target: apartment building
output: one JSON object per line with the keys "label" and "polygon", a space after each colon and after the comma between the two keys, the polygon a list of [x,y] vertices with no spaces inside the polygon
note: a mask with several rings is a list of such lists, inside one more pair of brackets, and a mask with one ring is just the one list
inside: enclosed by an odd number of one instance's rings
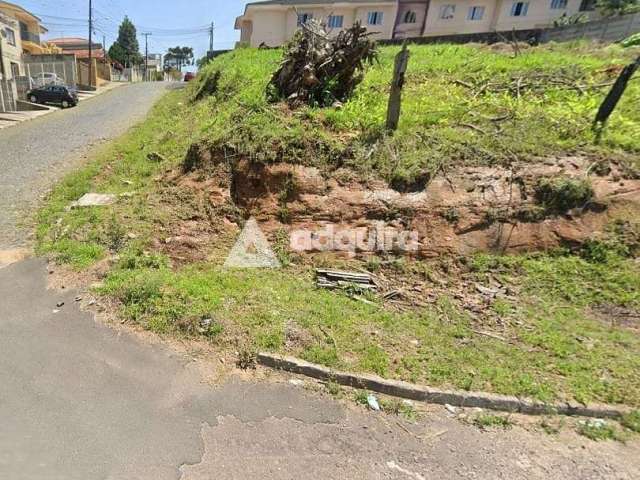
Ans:
{"label": "apartment building", "polygon": [[289,40],[301,24],[315,18],[324,21],[332,32],[336,32],[358,20],[380,39],[404,38],[498,31],[523,30],[549,26],[559,17],[593,10],[594,2],[590,0],[380,0],[338,0],[334,1],[310,0],[268,0],[246,4],[245,13],[237,18],[235,28],[241,32],[240,44],[246,44],[256,47],[261,45],[278,46]]}
{"label": "apartment building", "polygon": [[249,3],[246,7],[245,13],[236,19],[236,29],[241,31],[240,42],[256,47],[263,44],[269,46],[279,46],[291,38],[300,25],[314,18],[325,20],[329,29],[337,33],[344,27],[349,26],[358,20],[364,25],[368,25],[377,38],[392,38],[397,10],[397,0],[367,1],[357,0],[334,2],[306,0],[269,0],[261,2]]}

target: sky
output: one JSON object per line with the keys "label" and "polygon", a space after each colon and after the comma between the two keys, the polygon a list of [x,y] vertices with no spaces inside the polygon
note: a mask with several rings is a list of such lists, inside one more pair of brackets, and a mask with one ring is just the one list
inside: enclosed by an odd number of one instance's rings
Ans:
{"label": "sky", "polygon": [[[118,26],[126,14],[137,27],[139,41],[142,53],[144,53],[144,38],[140,33],[149,32],[149,53],[165,53],[168,48],[174,46],[190,46],[194,48],[196,58],[204,56],[209,47],[209,25],[214,22],[214,49],[232,49],[240,33],[234,30],[234,19],[243,13],[246,0],[93,0],[93,9],[95,20],[95,42],[102,43],[103,34],[106,38],[107,49],[117,38]],[[8,0],[23,7],[41,18],[45,27],[49,29],[49,34],[45,38],[80,36],[84,38],[88,38],[88,22],[89,4],[88,0]]]}

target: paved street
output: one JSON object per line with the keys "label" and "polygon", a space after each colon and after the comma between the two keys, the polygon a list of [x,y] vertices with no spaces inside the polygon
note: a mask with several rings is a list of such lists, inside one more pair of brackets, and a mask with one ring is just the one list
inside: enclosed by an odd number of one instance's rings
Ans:
{"label": "paved street", "polygon": [[25,242],[28,229],[17,227],[25,221],[25,213],[56,179],[60,178],[99,142],[117,137],[142,118],[153,104],[166,89],[166,83],[126,85],[81,103],[76,108],[60,111],[0,131],[0,250],[19,246]]}
{"label": "paved street", "polygon": [[185,355],[97,323],[90,314],[81,312],[74,300],[76,292],[46,290],[47,269],[43,260],[30,260],[0,269],[0,454],[0,478],[15,480],[117,480],[320,479],[556,479],[634,479],[640,471],[640,450],[637,444],[628,445],[612,442],[597,444],[569,433],[556,437],[515,428],[505,432],[484,433],[447,416],[440,406],[415,426],[396,417],[352,409],[327,397],[310,393],[285,381],[256,383],[234,379],[217,388],[204,381],[202,370]]}
{"label": "paved street", "polygon": [[[450,417],[442,407],[435,407],[417,423],[361,409],[289,383],[285,375],[259,382],[235,376],[222,385],[211,385],[202,365],[171,346],[102,324],[90,313],[80,310],[75,291],[47,289],[48,272],[45,260],[31,259],[0,268],[0,480],[76,480],[373,479],[419,480],[430,479],[634,479],[640,471],[640,444],[611,442],[594,443],[567,431],[556,437],[516,427],[508,431],[484,432]],[[5,248],[24,242],[27,230],[18,228],[16,218],[7,209],[32,207],[53,180],[77,163],[92,143],[116,136],[145,114],[164,87],[158,84],[124,87],[82,104],[78,109],[59,112],[39,120],[0,132],[0,224],[3,232],[0,243]]]}

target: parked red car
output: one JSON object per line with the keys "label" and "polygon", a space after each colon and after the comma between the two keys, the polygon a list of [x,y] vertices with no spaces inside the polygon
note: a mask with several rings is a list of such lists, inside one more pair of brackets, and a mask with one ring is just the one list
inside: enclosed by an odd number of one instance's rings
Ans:
{"label": "parked red car", "polygon": [[193,80],[193,78],[194,80],[196,75],[192,72],[187,72],[186,74],[185,72],[184,80],[185,82],[189,82]]}

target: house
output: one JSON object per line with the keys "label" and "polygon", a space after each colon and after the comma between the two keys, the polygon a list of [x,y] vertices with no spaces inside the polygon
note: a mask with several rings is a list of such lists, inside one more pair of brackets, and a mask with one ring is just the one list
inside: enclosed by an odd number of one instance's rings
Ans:
{"label": "house", "polygon": [[17,33],[19,30],[19,25],[17,21],[12,18],[7,16],[0,12],[0,79],[11,79],[22,74],[22,49],[20,37]]}
{"label": "house", "polygon": [[146,68],[150,75],[163,71],[163,54],[150,53],[146,62]]}
{"label": "house", "polygon": [[[83,86],[95,87],[111,80],[111,66],[104,46],[101,43],[91,42],[91,62],[92,68],[89,70],[89,40],[79,37],[62,37],[48,40],[50,43],[58,47],[65,56],[74,55],[77,62],[77,83]],[[91,78],[88,77],[91,71]]]}
{"label": "house", "polygon": [[41,41],[41,35],[48,31],[41,25],[41,20],[20,6],[0,0],[0,74],[2,78],[8,79],[24,75],[23,54],[59,53],[56,47]]}
{"label": "house", "polygon": [[247,4],[244,13],[236,19],[235,28],[240,31],[241,37],[239,43],[256,47],[261,45],[278,46],[288,41],[302,24],[314,18],[322,20],[333,33],[358,21],[374,32],[377,39],[410,38],[416,37],[533,29],[549,26],[559,17],[593,10],[594,4],[592,0],[379,0],[267,0]]}
{"label": "house", "polygon": [[[55,45],[61,49],[62,53],[67,54],[74,54],[77,59],[87,59],[89,56],[89,42],[87,39],[78,37],[65,37],[61,38],[50,39],[49,43]],[[107,56],[102,44],[94,42],[91,43],[92,50],[91,54],[92,58],[103,59]]]}

